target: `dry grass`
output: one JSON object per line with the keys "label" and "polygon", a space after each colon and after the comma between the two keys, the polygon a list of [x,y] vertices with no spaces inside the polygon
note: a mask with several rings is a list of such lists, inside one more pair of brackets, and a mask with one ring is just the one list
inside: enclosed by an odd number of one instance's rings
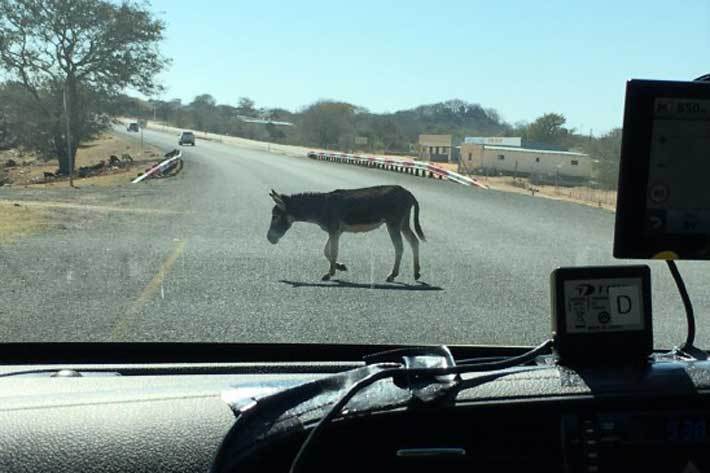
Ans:
{"label": "dry grass", "polygon": [[26,206],[19,203],[6,202],[0,201],[0,243],[8,243],[43,230],[47,228],[50,224],[49,216],[47,210]]}
{"label": "dry grass", "polygon": [[[490,186],[491,189],[521,194],[532,195],[530,188],[535,188],[535,197],[540,197],[577,203],[609,210],[614,211],[616,207],[617,192],[595,189],[586,186],[564,187],[557,187],[549,185],[529,185],[527,179],[515,179],[509,176],[495,177],[474,176],[480,181]],[[452,171],[457,171],[458,167],[456,164],[440,163],[436,163],[440,166]]]}
{"label": "dry grass", "polygon": [[[482,177],[481,180],[493,189],[524,194],[531,195],[530,187],[535,188],[535,197],[540,197],[577,203],[609,210],[614,211],[616,207],[616,191],[605,191],[583,186],[573,187],[558,187],[546,185],[538,185],[530,186],[525,179],[519,179],[516,186],[512,177]],[[521,182],[525,187],[519,187]]]}
{"label": "dry grass", "polygon": [[[82,145],[77,152],[75,168],[94,165],[103,160],[108,162],[110,156],[115,155],[120,157],[124,154],[129,154],[134,160],[133,165],[120,169],[106,170],[104,174],[83,178],[75,178],[75,185],[82,186],[108,187],[128,183],[139,172],[145,169],[148,163],[157,162],[162,156],[161,150],[153,146],[144,145],[144,153],[140,156],[140,143],[109,134],[104,134],[97,139]],[[51,188],[66,187],[70,184],[67,178],[56,179],[45,182],[44,172],[54,173],[58,167],[56,161],[44,162],[37,160],[32,155],[27,155],[18,158],[12,157],[19,165],[5,170],[13,186],[22,186],[36,188]],[[0,165],[4,164],[6,157],[0,156]]]}
{"label": "dry grass", "polygon": [[[11,189],[19,187],[38,190],[37,201],[24,201],[0,200],[0,244],[5,244],[39,232],[45,231],[53,226],[60,225],[57,215],[57,209],[71,210],[81,207],[82,203],[41,202],[40,196],[44,189],[69,187],[69,178],[54,179],[45,183],[44,172],[54,173],[57,169],[56,161],[47,163],[36,159],[32,156],[11,151],[0,153],[0,179],[3,175],[11,179]],[[108,162],[110,155],[130,154],[135,161],[132,165],[122,169],[104,169],[102,174],[85,178],[75,178],[76,187],[111,187],[130,183],[131,179],[148,167],[162,158],[162,154],[158,148],[149,145],[144,146],[144,154],[140,157],[140,144],[132,140],[106,134],[95,140],[85,144],[77,151],[76,168],[94,165],[103,160]],[[105,212],[120,211],[120,208],[88,206],[93,210]],[[3,167],[7,159],[13,159],[19,165],[9,168]]]}

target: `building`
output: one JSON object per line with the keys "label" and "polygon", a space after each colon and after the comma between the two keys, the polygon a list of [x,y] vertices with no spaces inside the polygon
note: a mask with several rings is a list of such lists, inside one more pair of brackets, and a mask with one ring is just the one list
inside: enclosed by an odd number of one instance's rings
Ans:
{"label": "building", "polygon": [[586,154],[576,152],[533,149],[508,146],[489,145],[476,143],[463,143],[460,148],[461,163],[463,168],[496,174],[509,174],[521,176],[532,176],[544,180],[545,177],[553,179],[562,178],[568,180],[588,180],[592,175],[593,160]]}
{"label": "building", "polygon": [[518,147],[518,148],[522,147],[522,137],[464,137],[464,143],[469,144],[473,143],[478,144],[492,145],[503,146]]}
{"label": "building", "polygon": [[276,126],[294,126],[294,124],[290,122],[282,121],[276,121],[266,118],[257,118],[239,115],[237,115],[237,118],[245,123],[262,124],[266,125],[269,124]]}
{"label": "building", "polygon": [[428,161],[439,162],[451,162],[455,160],[453,142],[453,135],[419,134],[418,151],[417,152],[419,159]]}
{"label": "building", "polygon": [[560,145],[532,141],[518,137],[503,137],[498,136],[494,137],[464,137],[464,143],[473,143],[489,145],[507,146],[514,147],[532,149],[538,149],[556,151],[567,151],[567,148]]}

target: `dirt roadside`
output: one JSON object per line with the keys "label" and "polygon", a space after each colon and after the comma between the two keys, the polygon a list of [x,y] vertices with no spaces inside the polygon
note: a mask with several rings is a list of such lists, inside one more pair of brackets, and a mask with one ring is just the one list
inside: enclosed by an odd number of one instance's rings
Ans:
{"label": "dirt roadside", "polygon": [[[531,185],[526,178],[515,178],[508,176],[494,177],[474,176],[481,182],[487,185],[492,189],[507,192],[523,194],[530,196],[575,203],[608,210],[614,212],[616,208],[617,192],[590,188],[584,186],[568,187],[545,185]],[[457,165],[443,163],[437,164],[452,171],[457,171]]]}
{"label": "dirt roadside", "polygon": [[[81,145],[76,156],[75,186],[114,186],[127,182],[150,163],[156,162],[163,155],[157,147],[145,145],[142,156],[139,143],[108,133],[104,133],[96,139]],[[55,188],[68,186],[68,177],[55,177],[57,166],[56,161],[45,162],[36,158],[33,154],[14,150],[0,151],[0,181],[5,181],[5,187]],[[111,164],[111,156],[119,161]],[[82,167],[86,176],[82,177]]]}
{"label": "dirt roadside", "polygon": [[[70,189],[68,178],[54,176],[57,169],[56,161],[44,162],[29,153],[23,153],[17,150],[0,151],[0,182],[4,183],[0,188],[0,244],[11,243],[27,236],[61,226],[72,220],[70,213],[92,211],[96,214],[123,210],[106,205],[96,205],[96,192],[102,193],[111,188],[119,188],[130,184],[131,179],[148,167],[162,159],[162,151],[156,147],[145,145],[141,156],[140,143],[107,133],[81,146],[77,153],[76,162],[77,175],[80,168],[91,169],[85,177],[75,177],[75,189]],[[110,164],[111,156],[117,157],[122,163]],[[62,195],[71,191],[71,195]]]}

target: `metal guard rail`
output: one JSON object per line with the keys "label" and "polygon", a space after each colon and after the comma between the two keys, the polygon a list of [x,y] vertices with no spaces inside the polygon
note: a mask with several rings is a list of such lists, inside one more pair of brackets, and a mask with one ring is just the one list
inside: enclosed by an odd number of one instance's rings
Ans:
{"label": "metal guard rail", "polygon": [[132,180],[131,183],[138,183],[151,176],[158,172],[162,172],[175,162],[182,159],[182,152],[176,149],[165,154],[164,157],[165,159],[161,162],[155,165],[147,170],[141,175]]}
{"label": "metal guard rail", "polygon": [[312,159],[322,160],[341,163],[359,165],[397,171],[425,177],[436,177],[449,180],[464,185],[478,187],[484,189],[490,188],[476,179],[448,170],[431,163],[427,163],[411,160],[364,156],[341,153],[309,152],[307,156]]}

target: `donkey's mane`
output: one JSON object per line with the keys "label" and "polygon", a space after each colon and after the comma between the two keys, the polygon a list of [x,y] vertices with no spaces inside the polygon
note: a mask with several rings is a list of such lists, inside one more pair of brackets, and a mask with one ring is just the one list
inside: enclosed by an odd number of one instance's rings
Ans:
{"label": "donkey's mane", "polygon": [[319,192],[302,192],[304,193],[293,194],[288,197],[291,199],[307,199],[315,197],[320,197],[325,193]]}
{"label": "donkey's mane", "polygon": [[321,211],[322,205],[325,201],[324,197],[326,193],[310,192],[289,195],[286,200],[289,212],[298,218],[302,218],[307,219],[317,214]]}

